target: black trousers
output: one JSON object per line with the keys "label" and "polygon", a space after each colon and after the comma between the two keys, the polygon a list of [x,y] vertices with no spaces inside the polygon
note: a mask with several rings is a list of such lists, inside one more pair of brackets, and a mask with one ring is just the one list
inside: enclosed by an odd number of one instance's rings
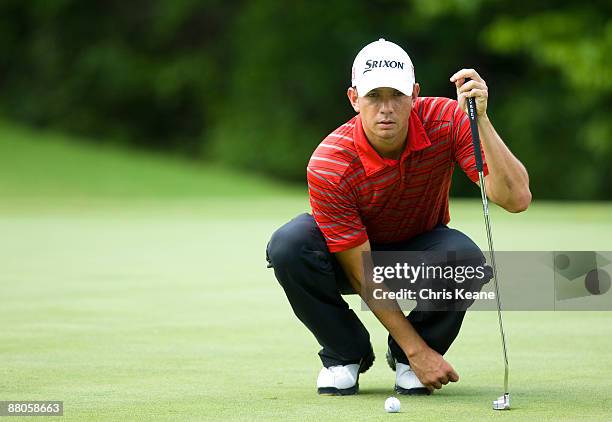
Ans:
{"label": "black trousers", "polygon": [[[345,274],[333,254],[329,252],[324,237],[310,214],[301,214],[277,230],[272,236],[267,246],[266,257],[278,281],[283,288],[295,314],[313,334],[322,348],[319,354],[324,367],[357,363],[372,352],[369,334],[355,313],[342,298],[341,294],[355,294]],[[447,351],[458,334],[466,311],[425,311],[413,310],[406,317],[428,345],[442,355]],[[457,230],[441,225],[401,243],[380,245],[372,244],[372,250],[423,251],[469,251],[485,259],[478,247],[469,237]],[[390,335],[387,342],[393,355],[399,362],[409,364],[408,358]]]}

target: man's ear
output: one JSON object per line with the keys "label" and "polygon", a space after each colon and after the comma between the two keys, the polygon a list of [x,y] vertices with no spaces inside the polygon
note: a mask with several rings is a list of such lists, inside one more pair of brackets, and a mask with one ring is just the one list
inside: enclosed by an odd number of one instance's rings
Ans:
{"label": "man's ear", "polygon": [[347,96],[355,112],[359,113],[358,94],[356,88],[352,87],[349,87],[347,91]]}
{"label": "man's ear", "polygon": [[416,100],[420,92],[420,85],[417,83],[415,83],[413,87],[412,98],[413,104]]}

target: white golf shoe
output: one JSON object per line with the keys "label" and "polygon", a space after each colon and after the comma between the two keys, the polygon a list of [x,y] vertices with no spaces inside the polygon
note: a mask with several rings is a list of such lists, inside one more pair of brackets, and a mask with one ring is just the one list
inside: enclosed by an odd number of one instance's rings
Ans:
{"label": "white golf shoe", "polygon": [[398,362],[392,357],[390,350],[388,350],[386,357],[389,367],[396,372],[395,391],[400,394],[405,395],[430,395],[431,391],[423,384],[420,381],[409,365]]}
{"label": "white golf shoe", "polygon": [[416,375],[408,365],[402,363],[396,362],[396,376],[395,389],[397,393],[407,395],[428,395],[432,392],[422,384]]}
{"label": "white golf shoe", "polygon": [[346,365],[331,366],[328,368],[323,367],[318,375],[317,384],[317,390],[320,395],[349,395],[356,394],[359,388],[358,383],[360,364],[350,364]]}

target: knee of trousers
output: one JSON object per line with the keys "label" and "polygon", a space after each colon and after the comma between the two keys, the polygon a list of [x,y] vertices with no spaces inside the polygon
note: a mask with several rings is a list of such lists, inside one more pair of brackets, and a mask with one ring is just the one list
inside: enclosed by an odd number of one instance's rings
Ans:
{"label": "knee of trousers", "polygon": [[485,260],[484,254],[472,239],[463,233],[455,229],[450,228],[449,233],[444,244],[445,249],[455,253],[454,258],[459,261],[476,263],[477,262],[484,262]]}
{"label": "knee of trousers", "polygon": [[486,262],[486,258],[484,254],[476,244],[466,235],[456,230],[452,229],[454,233],[453,240],[450,242],[449,249],[456,251],[455,262],[450,265],[478,267],[482,267],[481,269],[483,274],[482,277],[477,277],[470,287],[470,290],[480,290],[483,284],[486,284],[493,276],[491,268]]}
{"label": "knee of trousers", "polygon": [[[451,279],[443,279],[437,280],[437,284],[432,284],[433,290],[451,289],[461,289],[467,292],[479,292],[492,278],[491,268],[487,265],[485,256],[475,242],[462,232],[454,229],[447,229],[441,248],[432,252],[432,257],[436,264],[442,262],[444,266],[455,267],[455,276]],[[473,299],[436,299],[423,301],[422,308],[426,310],[447,311],[465,311],[474,303]],[[444,256],[437,255],[438,250],[443,252]],[[468,276],[468,267],[472,275]],[[459,270],[464,271],[459,274]]]}
{"label": "knee of trousers", "polygon": [[273,267],[278,280],[282,284],[303,279],[306,277],[293,277],[292,275],[303,275],[313,271],[333,272],[333,267],[331,261],[331,255],[328,251],[322,236],[316,227],[311,225],[307,215],[302,215],[283,226],[274,232],[267,246],[266,253],[269,266]]}
{"label": "knee of trousers", "polygon": [[299,264],[299,255],[300,255],[303,242],[298,233],[291,232],[285,225],[274,232],[268,243],[266,250],[266,257],[271,267],[277,270],[280,270],[292,267]]}

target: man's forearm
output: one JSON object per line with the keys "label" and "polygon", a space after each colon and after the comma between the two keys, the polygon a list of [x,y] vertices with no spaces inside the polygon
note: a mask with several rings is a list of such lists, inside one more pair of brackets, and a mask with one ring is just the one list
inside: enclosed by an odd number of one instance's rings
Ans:
{"label": "man's forearm", "polygon": [[478,123],[479,132],[488,166],[489,173],[485,180],[488,194],[491,200],[511,212],[520,212],[527,208],[531,200],[528,174],[524,166],[511,152],[497,133],[487,116],[479,116]]}
{"label": "man's forearm", "polygon": [[[420,352],[428,349],[427,345],[411,324],[405,317],[396,300],[390,299],[385,295],[383,295],[384,299],[375,299],[368,290],[368,285],[365,281],[364,264],[364,259],[371,260],[369,253],[371,250],[369,241],[358,246],[342,252],[337,253],[336,255],[354,291],[357,292],[400,347],[409,358]],[[382,284],[376,288],[381,288],[386,291],[386,285]],[[371,261],[367,264],[372,265]]]}
{"label": "man's forearm", "polygon": [[[377,318],[387,330],[404,352],[408,358],[418,353],[428,346],[404,315],[396,300],[388,299],[375,299],[364,290],[362,282],[355,276],[349,276],[350,282],[353,288],[361,297]],[[385,289],[383,284],[381,288]]]}

